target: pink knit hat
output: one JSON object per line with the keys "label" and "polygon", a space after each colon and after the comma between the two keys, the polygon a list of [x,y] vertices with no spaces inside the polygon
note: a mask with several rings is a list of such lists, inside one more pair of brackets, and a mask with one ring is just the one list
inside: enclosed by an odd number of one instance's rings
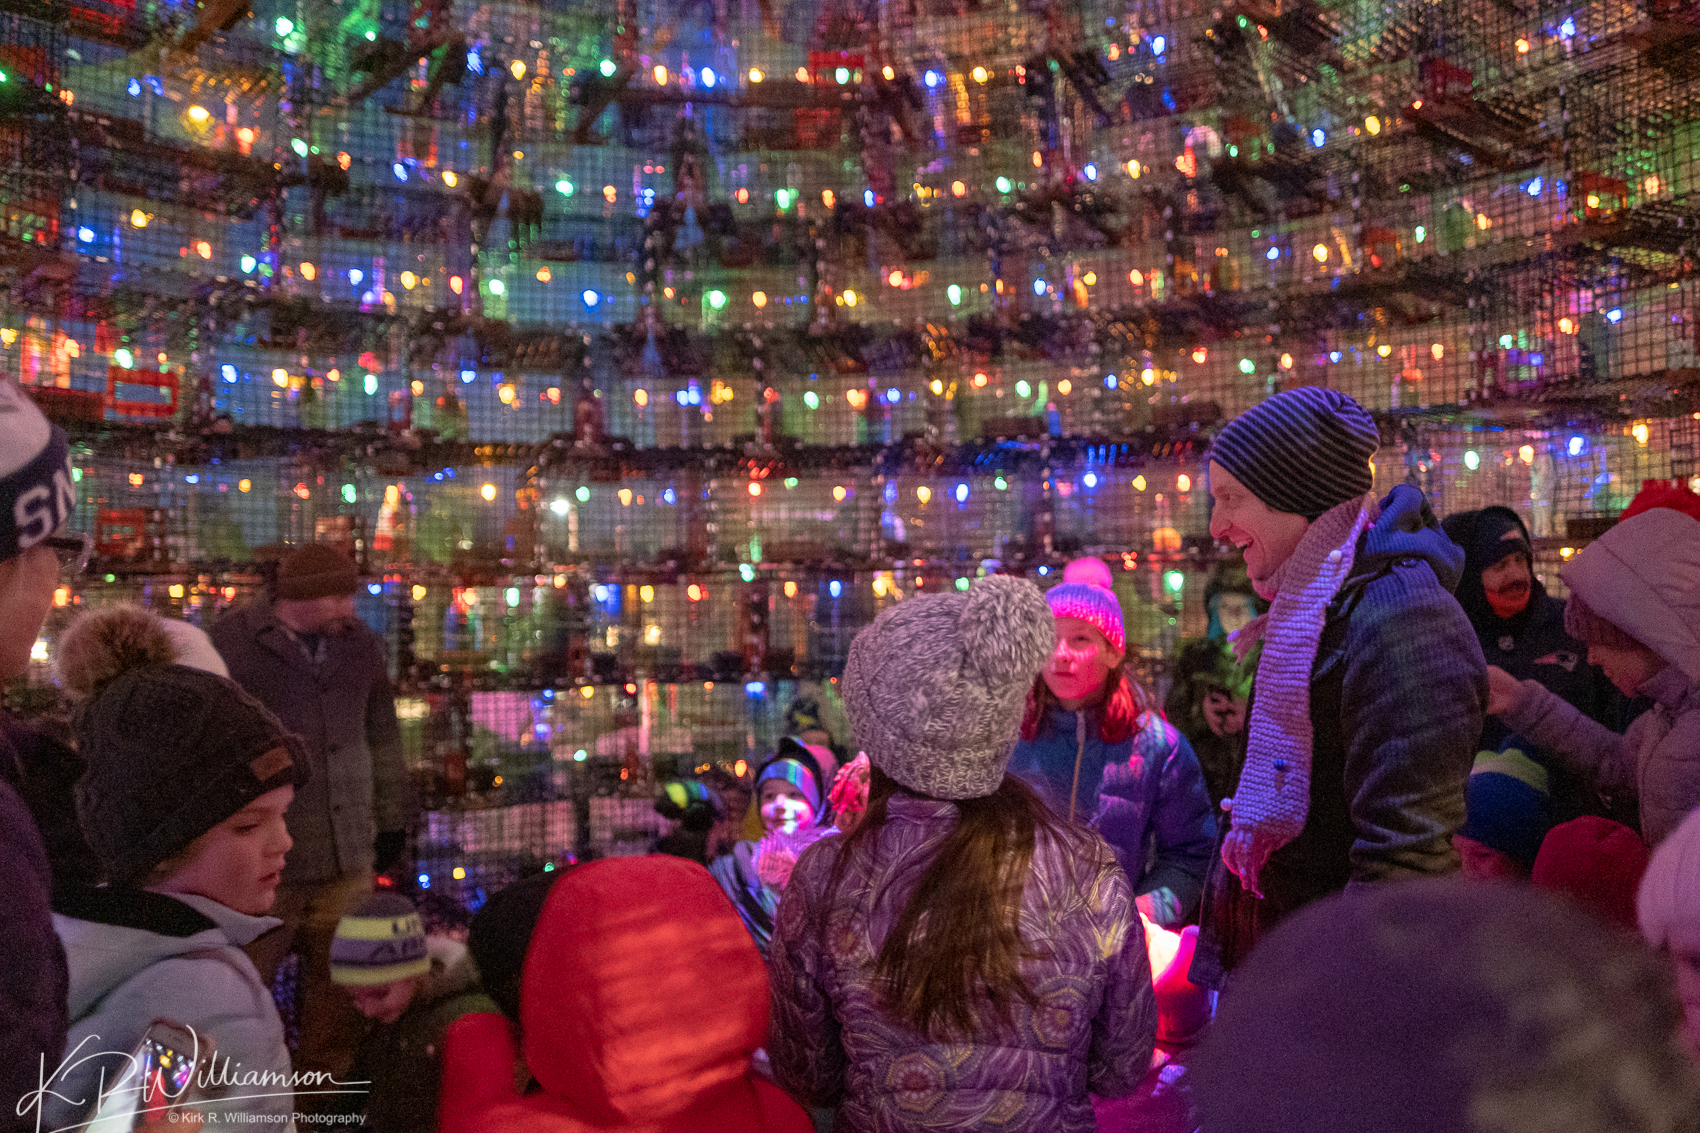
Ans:
{"label": "pink knit hat", "polygon": [[[1073,617],[1086,622],[1101,632],[1112,648],[1119,653],[1125,651],[1125,636],[1121,609],[1117,598],[1113,591],[1103,586],[1079,581],[1066,581],[1048,590],[1045,596],[1056,618]],[[1070,577],[1068,571],[1073,569],[1074,563],[1065,572],[1065,579]]]}

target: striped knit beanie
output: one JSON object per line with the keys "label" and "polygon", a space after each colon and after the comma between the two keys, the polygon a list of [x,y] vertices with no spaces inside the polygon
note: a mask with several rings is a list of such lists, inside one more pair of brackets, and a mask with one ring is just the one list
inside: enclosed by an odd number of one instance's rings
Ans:
{"label": "striped knit beanie", "polygon": [[1532,868],[1550,826],[1549,807],[1549,777],[1546,769],[1515,747],[1508,746],[1499,751],[1478,752],[1466,790],[1466,822],[1458,833],[1512,858],[1526,868]]}
{"label": "striped knit beanie", "polygon": [[396,893],[381,892],[370,895],[354,912],[340,918],[331,946],[329,959],[332,981],[343,986],[373,986],[424,975],[430,968],[425,932],[419,912],[408,899]]}
{"label": "striped knit beanie", "polygon": [[1119,653],[1125,652],[1125,637],[1122,614],[1115,592],[1101,586],[1076,582],[1065,582],[1046,591],[1046,599],[1055,617],[1073,617],[1086,622],[1100,631],[1114,650]]}
{"label": "striped knit beanie", "polygon": [[1253,495],[1274,511],[1301,515],[1313,522],[1332,507],[1370,492],[1374,479],[1369,463],[1379,444],[1379,433],[1369,413],[1351,397],[1336,391],[1314,387],[1299,387],[1271,397],[1229,422],[1213,443],[1208,457],[1244,484]]}
{"label": "striped knit beanie", "polygon": [[756,778],[754,786],[759,799],[762,782],[770,780],[780,780],[790,783],[802,792],[818,815],[822,808],[823,796],[815,772],[795,758],[783,757],[772,760],[761,769]]}

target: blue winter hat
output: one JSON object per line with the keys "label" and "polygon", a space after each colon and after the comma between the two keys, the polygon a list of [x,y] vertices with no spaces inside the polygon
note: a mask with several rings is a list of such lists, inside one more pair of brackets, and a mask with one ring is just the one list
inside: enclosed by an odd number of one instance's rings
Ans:
{"label": "blue winter hat", "polygon": [[1498,752],[1479,752],[1467,785],[1467,820],[1458,833],[1516,860],[1526,868],[1532,868],[1551,823],[1548,807],[1548,775],[1546,769],[1515,747],[1507,746]]}
{"label": "blue winter hat", "polygon": [[776,779],[788,782],[802,791],[817,814],[822,810],[822,796],[816,773],[797,759],[786,757],[772,760],[761,769],[756,778],[754,786],[758,797],[763,782]]}

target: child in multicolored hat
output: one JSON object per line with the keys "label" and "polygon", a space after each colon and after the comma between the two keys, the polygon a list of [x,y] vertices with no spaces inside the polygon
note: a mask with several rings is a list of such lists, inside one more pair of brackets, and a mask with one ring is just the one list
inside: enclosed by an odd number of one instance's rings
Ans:
{"label": "child in multicolored hat", "polygon": [[[1216,828],[1202,771],[1188,741],[1166,722],[1125,666],[1125,637],[1119,600],[1099,580],[1063,582],[1045,594],[1056,622],[1057,640],[1053,653],[1033,685],[1009,770],[1032,784],[1060,816],[1093,825],[1112,846],[1132,885],[1141,912],[1154,923],[1178,928],[1195,914],[1214,847]],[[1090,576],[1071,565],[1064,578]]]}
{"label": "child in multicolored hat", "polygon": [[368,1083],[363,1101],[364,1129],[405,1133],[437,1129],[438,1102],[442,1081],[443,1034],[450,1023],[472,1012],[499,1012],[495,1003],[479,989],[477,973],[465,946],[447,938],[427,937],[418,911],[407,898],[392,892],[377,892],[340,920],[329,951],[332,982],[346,989],[360,1013],[370,1021],[346,1082]]}
{"label": "child in multicolored hat", "polygon": [[731,852],[712,862],[708,868],[732,902],[764,955],[770,942],[784,879],[771,873],[764,877],[760,859],[769,851],[776,851],[793,862],[804,847],[833,831],[820,825],[825,802],[822,778],[812,756],[793,745],[793,754],[770,760],[757,772],[755,804],[764,829],[762,838],[740,841]]}

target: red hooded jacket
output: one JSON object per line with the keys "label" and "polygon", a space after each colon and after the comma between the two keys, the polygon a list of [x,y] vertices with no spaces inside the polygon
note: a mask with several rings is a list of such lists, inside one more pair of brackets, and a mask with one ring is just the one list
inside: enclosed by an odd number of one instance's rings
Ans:
{"label": "red hooded jacket", "polygon": [[[576,867],[551,889],[526,957],[521,993],[524,1057],[542,1092],[494,1103],[469,1126],[483,1133],[810,1133],[813,1127],[801,1106],[751,1071],[751,1056],[768,1038],[768,977],[758,952],[722,890],[702,866],[684,859],[657,855],[606,860]],[[503,1066],[501,1051],[490,1051],[492,1065]]]}

